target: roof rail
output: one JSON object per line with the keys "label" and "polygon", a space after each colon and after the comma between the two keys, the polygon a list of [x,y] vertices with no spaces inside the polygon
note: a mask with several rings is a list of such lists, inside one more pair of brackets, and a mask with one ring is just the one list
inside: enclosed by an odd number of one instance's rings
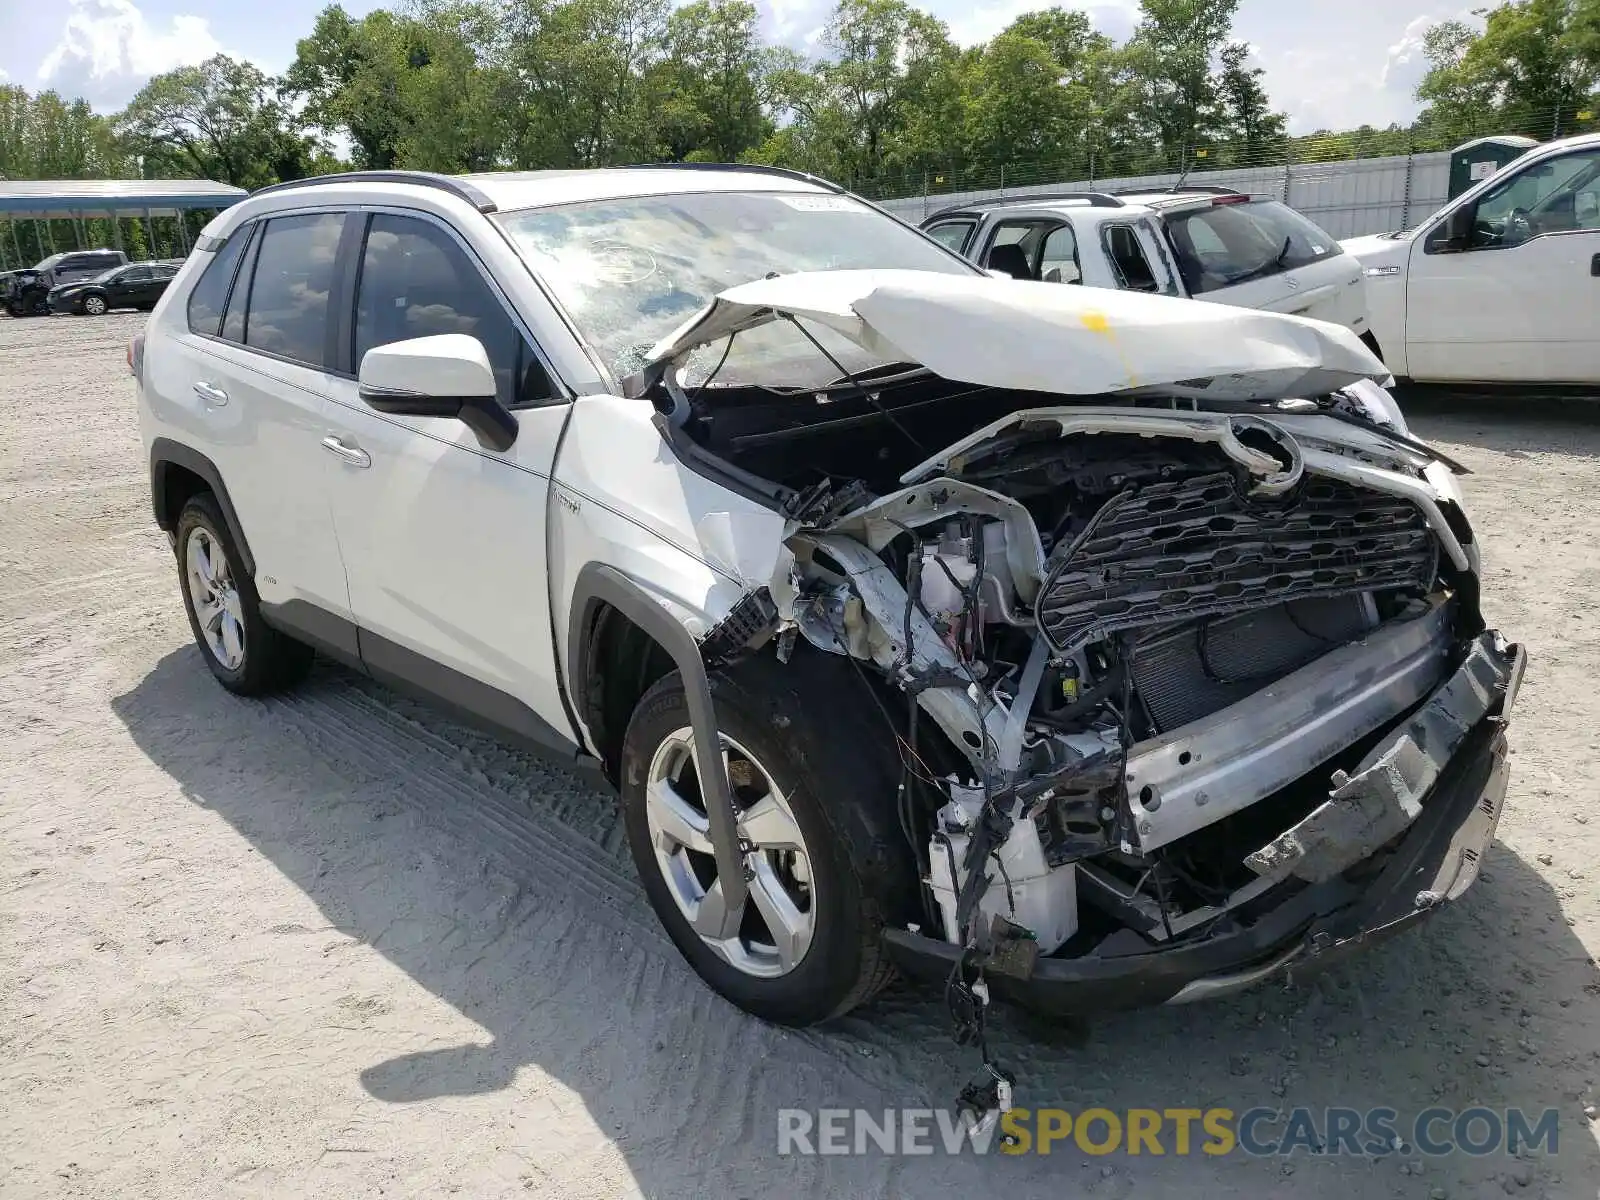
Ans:
{"label": "roof rail", "polygon": [[1035,193],[984,198],[946,207],[929,215],[928,220],[953,213],[1017,203],[1060,201],[1078,201],[1087,203],[1090,207],[1123,207],[1124,203],[1113,193],[1093,191],[1065,191],[1061,192]]}
{"label": "roof rail", "polygon": [[1168,188],[1150,187],[1120,189],[1111,194],[1120,196],[1143,195],[1182,195],[1188,193],[1222,195],[1245,195],[1235,188],[1217,185],[1186,184]]}
{"label": "roof rail", "polygon": [[655,169],[677,169],[744,172],[755,174],[773,175],[811,183],[836,193],[847,194],[847,189],[833,182],[811,174],[791,169],[760,164],[696,162],[649,162],[632,164],[621,164],[603,169],[622,170]]}
{"label": "roof rail", "polygon": [[486,214],[496,212],[496,206],[482,191],[459,179],[434,172],[406,170],[365,170],[310,177],[266,186],[252,192],[251,196],[280,192],[329,183],[396,183],[430,187],[450,193],[470,203],[479,211]]}

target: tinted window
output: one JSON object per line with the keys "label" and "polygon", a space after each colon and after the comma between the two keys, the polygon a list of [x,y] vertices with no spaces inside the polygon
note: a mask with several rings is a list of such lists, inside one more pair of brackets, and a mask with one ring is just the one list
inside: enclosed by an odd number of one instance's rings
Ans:
{"label": "tinted window", "polygon": [[319,368],[324,364],[329,299],[337,247],[344,223],[344,214],[321,213],[280,217],[267,220],[257,257],[257,266],[250,286],[244,341],[249,347]]}
{"label": "tinted window", "polygon": [[1133,227],[1126,225],[1106,225],[1104,233],[1104,245],[1119,285],[1122,289],[1159,293],[1159,285]]}
{"label": "tinted window", "polygon": [[148,281],[151,277],[151,270],[147,267],[128,267],[117,272],[109,277],[121,282],[141,282]]}
{"label": "tinted window", "polygon": [[397,341],[451,333],[472,335],[483,345],[496,376],[498,398],[502,404],[549,398],[550,390],[531,348],[473,262],[451,236],[430,222],[378,213],[372,219],[363,254],[354,331],[356,369],[369,349]]}
{"label": "tinted window", "polygon": [[193,332],[213,336],[217,334],[234,274],[244,246],[253,227],[246,226],[233,233],[205,267],[189,298],[187,307],[189,327]]}
{"label": "tinted window", "polygon": [[1190,292],[1196,294],[1301,267],[1340,254],[1338,243],[1318,226],[1290,208],[1276,201],[1230,201],[1165,215],[1166,224],[1178,258],[1179,269]]}
{"label": "tinted window", "polygon": [[247,302],[249,298],[262,236],[262,226],[255,226],[246,243],[237,277],[219,335],[230,342],[243,343],[245,339]]}
{"label": "tinted window", "polygon": [[960,252],[974,225],[971,221],[941,223],[926,230],[930,237],[956,252]]}

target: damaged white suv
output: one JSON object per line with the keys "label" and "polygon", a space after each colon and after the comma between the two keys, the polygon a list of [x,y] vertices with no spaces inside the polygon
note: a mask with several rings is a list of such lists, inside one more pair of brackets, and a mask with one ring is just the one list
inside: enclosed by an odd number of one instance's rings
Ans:
{"label": "damaged white suv", "polygon": [[1471,884],[1506,791],[1504,726],[1525,660],[1480,617],[1478,550],[1447,461],[1413,438],[1380,385],[1387,372],[1347,329],[1301,318],[1143,295],[995,279],[870,205],[809,177],[754,169],[680,167],[452,178],[405,173],[355,174],[265,189],[215,219],[131,350],[158,523],[172,536],[184,599],[206,664],[227,689],[248,694],[294,683],[317,651],[596,770],[620,789],[633,855],[656,913],[695,970],[734,1004],[777,1022],[813,1023],[861,1004],[898,968],[942,980],[970,1023],[991,993],[1076,1014],[1215,995],[1401,929]]}

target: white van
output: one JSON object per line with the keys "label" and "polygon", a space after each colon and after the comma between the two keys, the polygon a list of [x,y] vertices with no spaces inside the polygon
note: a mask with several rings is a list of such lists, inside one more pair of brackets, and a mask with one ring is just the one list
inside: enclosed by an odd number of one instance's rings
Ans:
{"label": "white van", "polygon": [[976,201],[935,212],[920,225],[931,237],[982,266],[1020,278],[1164,294],[1321,319],[1346,326],[1368,341],[1368,324],[1361,269],[1332,236],[1286,204],[1217,187],[1193,186],[1168,192],[1073,192]]}
{"label": "white van", "polygon": [[1346,240],[1343,248],[1362,263],[1376,348],[1394,374],[1417,382],[1459,384],[1536,383],[1590,389],[1600,385],[1600,133],[1554,141],[1529,152],[1448,204],[1416,230]]}

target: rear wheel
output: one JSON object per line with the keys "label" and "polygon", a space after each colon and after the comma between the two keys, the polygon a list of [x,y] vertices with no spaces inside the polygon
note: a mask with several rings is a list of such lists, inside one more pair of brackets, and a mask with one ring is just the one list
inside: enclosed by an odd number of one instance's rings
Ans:
{"label": "rear wheel", "polygon": [[621,793],[630,848],[651,904],[681,953],[714,990],[746,1011],[781,1024],[806,1025],[840,1015],[870,998],[892,975],[879,940],[884,923],[903,918],[918,898],[915,868],[893,814],[896,779],[887,724],[860,708],[859,682],[835,659],[836,671],[815,671],[820,654],[798,654],[787,668],[767,654],[712,680],[722,755],[732,783],[747,899],[729,915],[695,762],[695,744],[684,687],[677,671],[663,678],[642,697],[624,737]]}
{"label": "rear wheel", "polygon": [[211,672],[226,689],[244,695],[259,695],[289,687],[303,679],[311,667],[314,651],[267,625],[261,616],[259,599],[252,578],[240,568],[240,555],[212,494],[203,492],[190,499],[181,512],[176,529],[176,551],[185,606],[196,642]]}

